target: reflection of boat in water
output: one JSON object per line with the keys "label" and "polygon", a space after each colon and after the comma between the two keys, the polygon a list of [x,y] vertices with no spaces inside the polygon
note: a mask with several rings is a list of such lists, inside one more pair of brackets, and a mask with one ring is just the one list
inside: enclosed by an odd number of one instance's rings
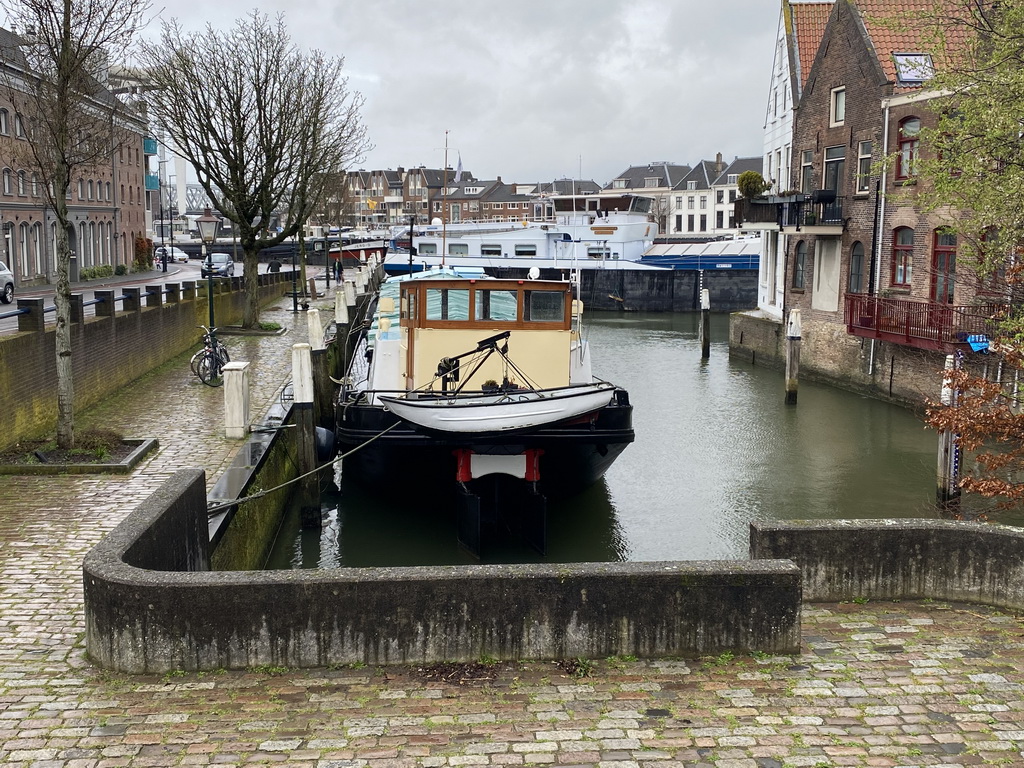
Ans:
{"label": "reflection of boat in water", "polygon": [[545,547],[546,495],[572,495],[600,478],[634,436],[627,392],[592,376],[589,348],[580,331],[582,307],[569,280],[490,280],[478,272],[462,274],[449,270],[389,280],[382,287],[373,323],[343,383],[337,410],[337,438],[346,451],[362,446],[345,459],[345,477],[384,491],[395,484],[422,489],[422,493],[450,489],[458,500],[458,537],[472,552],[480,552],[481,527],[500,516],[542,552]]}

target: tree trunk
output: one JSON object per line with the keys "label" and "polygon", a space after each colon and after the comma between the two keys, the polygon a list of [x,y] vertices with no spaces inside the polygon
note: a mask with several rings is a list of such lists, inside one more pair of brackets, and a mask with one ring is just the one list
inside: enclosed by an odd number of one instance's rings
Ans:
{"label": "tree trunk", "polygon": [[254,329],[258,327],[260,312],[260,297],[258,275],[259,264],[258,253],[255,249],[247,248],[243,250],[244,266],[244,274],[243,279],[245,295],[243,314],[242,327],[248,329]]}
{"label": "tree trunk", "polygon": [[74,425],[74,387],[72,361],[70,313],[70,251],[68,237],[66,204],[58,200],[56,213],[57,223],[56,231],[57,239],[56,257],[57,279],[55,296],[56,316],[55,351],[56,357],[57,411],[57,444],[62,449],[73,449],[75,440]]}

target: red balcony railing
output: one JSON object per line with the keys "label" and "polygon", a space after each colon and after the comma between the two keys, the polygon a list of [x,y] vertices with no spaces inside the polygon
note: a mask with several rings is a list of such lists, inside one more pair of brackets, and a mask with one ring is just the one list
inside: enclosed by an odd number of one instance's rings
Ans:
{"label": "red balcony railing", "polygon": [[963,306],[878,297],[861,294],[848,294],[845,298],[845,321],[849,333],[861,337],[873,338],[918,348],[950,352],[966,342],[967,336],[977,334],[994,335],[999,317],[1006,307],[1002,304],[968,305]]}

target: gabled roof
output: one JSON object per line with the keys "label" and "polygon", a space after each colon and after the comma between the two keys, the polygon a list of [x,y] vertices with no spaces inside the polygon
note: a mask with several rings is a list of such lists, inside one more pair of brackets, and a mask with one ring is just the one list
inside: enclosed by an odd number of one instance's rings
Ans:
{"label": "gabled roof", "polygon": [[833,5],[833,0],[783,0],[783,14],[789,49],[791,78],[795,87],[796,101],[802,92],[825,30]]}
{"label": "gabled roof", "polygon": [[576,180],[565,178],[539,184],[536,189],[537,194],[553,195],[568,195],[595,194],[601,190],[601,186],[592,180]]}
{"label": "gabled roof", "polygon": [[720,175],[715,172],[716,161],[702,160],[692,169],[686,174],[674,185],[674,189],[679,190],[685,190],[689,188],[689,182],[696,182],[695,189],[709,189],[713,179]]}
{"label": "gabled roof", "polygon": [[678,179],[686,175],[690,170],[689,166],[672,164],[667,162],[653,162],[642,166],[634,166],[629,168],[606,185],[604,189],[612,189],[615,180],[625,180],[625,188],[634,189],[646,188],[646,180],[651,177],[659,180],[656,186],[672,188],[676,183]]}
{"label": "gabled roof", "polygon": [[513,184],[506,184],[498,180],[488,190],[485,196],[487,201],[494,202],[520,202],[533,199],[534,195],[517,194],[515,191],[517,185]]}
{"label": "gabled roof", "polygon": [[[962,25],[947,25],[946,37],[941,50],[936,50],[937,44],[928,38],[928,34],[916,20],[922,14],[933,16],[936,6],[935,0],[842,0],[857,11],[875,55],[888,81],[893,84],[898,92],[921,88],[921,83],[903,83],[898,78],[894,54],[901,53],[933,53],[938,57],[949,53],[960,47],[964,41],[964,29]],[[952,0],[944,0],[952,5]]]}
{"label": "gabled roof", "polygon": [[727,183],[727,179],[729,175],[738,175],[749,170],[761,173],[763,165],[762,157],[758,157],[736,158],[726,167],[724,171],[715,178],[712,183],[714,185],[722,185]]}

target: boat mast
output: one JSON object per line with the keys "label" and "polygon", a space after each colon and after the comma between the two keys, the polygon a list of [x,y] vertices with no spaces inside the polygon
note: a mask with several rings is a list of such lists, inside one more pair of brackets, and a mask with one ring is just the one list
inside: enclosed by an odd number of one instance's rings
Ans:
{"label": "boat mast", "polygon": [[442,200],[442,243],[441,266],[445,267],[446,241],[446,225],[448,213],[447,204],[447,184],[448,176],[447,172],[448,166],[448,136],[449,132],[446,128],[445,135]]}

